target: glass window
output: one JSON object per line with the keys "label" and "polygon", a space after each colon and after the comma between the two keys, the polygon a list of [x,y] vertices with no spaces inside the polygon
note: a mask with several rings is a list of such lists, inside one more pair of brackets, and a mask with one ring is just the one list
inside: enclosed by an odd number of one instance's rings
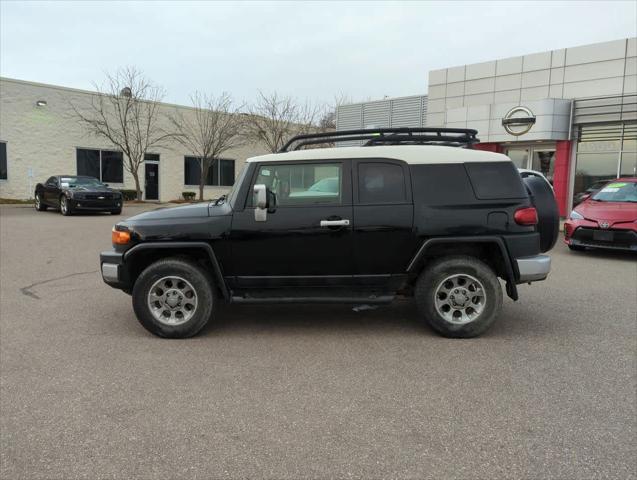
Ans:
{"label": "glass window", "polygon": [[[198,157],[184,157],[184,185],[197,186],[200,184],[201,172],[201,159]],[[208,186],[218,185],[215,182],[219,175],[215,175],[215,166],[216,162],[214,160],[208,171],[206,180],[204,184]]]}
{"label": "glass window", "polygon": [[160,159],[160,155],[158,154],[145,153],[144,160],[147,161],[159,161]]}
{"label": "glass window", "polygon": [[507,155],[512,161],[517,168],[527,168],[528,162],[528,149],[522,149],[519,148],[515,149],[510,149],[507,151]]}
{"label": "glass window", "polygon": [[2,142],[0,144],[0,180],[5,180],[8,178],[7,173],[7,152],[6,143]]}
{"label": "glass window", "polygon": [[57,185],[57,178],[54,176],[50,177],[49,177],[45,183],[47,185]]}
{"label": "glass window", "polygon": [[101,178],[102,182],[123,183],[123,155],[121,152],[111,151],[101,151]]}
{"label": "glass window", "polygon": [[90,177],[100,178],[100,154],[99,150],[77,149],[76,155],[77,163],[77,175],[92,176]]}
{"label": "glass window", "polygon": [[235,174],[235,161],[227,159],[220,159],[220,185],[225,186],[231,186],[234,184]]}
{"label": "glass window", "polygon": [[621,167],[620,172],[620,176],[625,177],[637,177],[637,152],[623,152],[622,155]]}
{"label": "glass window", "polygon": [[321,204],[340,204],[342,193],[342,164],[297,164],[275,165],[266,164],[260,166],[255,184],[264,184],[277,195],[277,204],[281,206],[292,205]]}
{"label": "glass window", "polygon": [[555,151],[550,151],[534,150],[533,153],[532,165],[531,169],[542,173],[549,181],[552,186],[553,182],[555,159]]}
{"label": "glass window", "polygon": [[368,163],[358,163],[358,170],[359,203],[368,204],[397,203],[405,202],[406,198],[405,182],[403,169],[400,165],[385,163],[373,162]]}
{"label": "glass window", "polygon": [[618,153],[614,152],[608,152],[604,153],[578,153],[575,178],[574,183],[574,193],[579,193],[584,191],[594,184],[606,180],[611,180],[617,178],[618,157]]}

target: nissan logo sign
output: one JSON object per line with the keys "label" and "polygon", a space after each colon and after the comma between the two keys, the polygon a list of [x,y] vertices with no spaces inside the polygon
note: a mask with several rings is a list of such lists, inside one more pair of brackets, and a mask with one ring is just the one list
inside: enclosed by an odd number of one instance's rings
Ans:
{"label": "nissan logo sign", "polygon": [[536,122],[536,118],[530,109],[522,106],[517,106],[508,111],[502,120],[502,125],[506,132],[514,136],[519,136],[528,132]]}

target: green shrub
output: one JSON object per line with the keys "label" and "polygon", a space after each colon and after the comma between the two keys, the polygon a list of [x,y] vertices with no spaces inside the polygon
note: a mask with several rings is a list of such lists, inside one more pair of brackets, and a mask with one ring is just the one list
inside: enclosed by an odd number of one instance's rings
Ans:
{"label": "green shrub", "polygon": [[183,193],[182,191],[182,195],[185,201],[192,201],[194,200],[196,196],[196,192],[188,191],[184,191]]}
{"label": "green shrub", "polygon": [[132,189],[120,189],[122,190],[117,190],[122,194],[124,202],[125,201],[133,201],[137,199],[137,194],[136,190]]}

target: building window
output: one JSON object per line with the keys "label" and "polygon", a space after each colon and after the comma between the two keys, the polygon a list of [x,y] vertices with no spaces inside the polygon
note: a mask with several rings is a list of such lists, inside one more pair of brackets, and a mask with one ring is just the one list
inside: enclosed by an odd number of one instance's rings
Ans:
{"label": "building window", "polygon": [[7,172],[7,152],[6,143],[0,141],[0,180],[7,180],[8,177]]}
{"label": "building window", "polygon": [[103,182],[119,183],[123,183],[123,156],[122,152],[104,150],[82,149],[77,148],[77,174],[81,175],[94,177]]}
{"label": "building window", "polygon": [[[230,159],[213,159],[208,170],[207,177],[204,184],[207,186],[232,186],[234,182],[235,170],[235,161]],[[201,157],[187,156],[184,159],[184,184],[188,186],[197,186],[200,184],[201,170]]]}
{"label": "building window", "polygon": [[144,161],[157,161],[157,163],[160,159],[160,156],[161,155],[157,154],[146,153],[144,157]]}

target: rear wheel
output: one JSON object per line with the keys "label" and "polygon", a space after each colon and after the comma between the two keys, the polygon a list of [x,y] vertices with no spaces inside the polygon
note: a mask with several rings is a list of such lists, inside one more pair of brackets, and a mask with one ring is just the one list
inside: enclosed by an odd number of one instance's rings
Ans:
{"label": "rear wheel", "polygon": [[440,259],[426,266],[416,285],[415,296],[419,312],[434,330],[444,336],[458,338],[475,337],[485,332],[495,321],[502,307],[502,290],[496,275],[490,267],[476,258],[468,256],[453,256]]}
{"label": "rear wheel", "polygon": [[199,265],[183,259],[167,259],[154,262],[142,272],[135,283],[132,294],[133,308],[140,323],[150,332],[161,337],[172,338],[184,338],[196,335],[211,319],[216,301],[215,291],[208,275]]}
{"label": "rear wheel", "polygon": [[47,206],[42,203],[41,197],[39,193],[36,193],[35,196],[34,206],[37,211],[43,211],[47,210]]}
{"label": "rear wheel", "polygon": [[60,213],[65,216],[69,216],[72,215],[72,208],[67,197],[63,194],[60,198]]}

